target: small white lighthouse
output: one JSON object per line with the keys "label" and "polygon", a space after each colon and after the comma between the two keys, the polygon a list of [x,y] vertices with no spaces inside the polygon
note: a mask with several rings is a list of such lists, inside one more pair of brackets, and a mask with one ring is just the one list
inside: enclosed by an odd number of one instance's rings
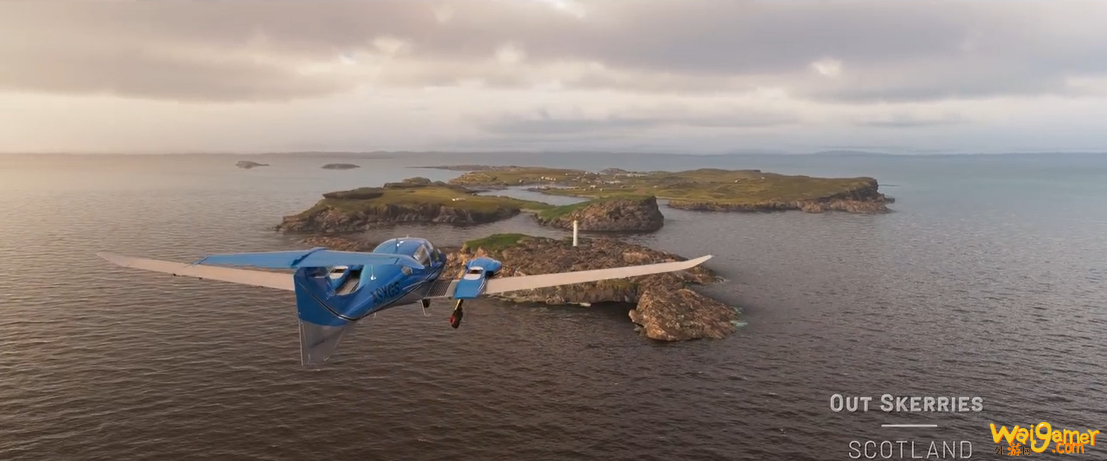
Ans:
{"label": "small white lighthouse", "polygon": [[574,219],[573,224],[573,245],[574,247],[578,245],[578,221]]}

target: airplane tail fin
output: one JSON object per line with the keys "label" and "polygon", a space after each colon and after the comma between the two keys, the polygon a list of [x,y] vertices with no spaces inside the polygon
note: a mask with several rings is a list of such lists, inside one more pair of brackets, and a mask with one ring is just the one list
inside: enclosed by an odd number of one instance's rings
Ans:
{"label": "airplane tail fin", "polygon": [[329,326],[319,325],[300,319],[299,333],[301,349],[301,362],[303,366],[316,368],[321,367],[336,351],[343,336],[354,329],[355,323],[349,322],[340,326]]}
{"label": "airplane tail fin", "polygon": [[324,278],[311,277],[309,272],[317,268],[300,268],[294,276],[296,300],[299,324],[299,337],[301,348],[301,361],[304,366],[316,368],[321,366],[335,353],[343,336],[352,331],[355,324],[354,320],[344,316],[335,306],[329,305],[333,302],[334,291]]}

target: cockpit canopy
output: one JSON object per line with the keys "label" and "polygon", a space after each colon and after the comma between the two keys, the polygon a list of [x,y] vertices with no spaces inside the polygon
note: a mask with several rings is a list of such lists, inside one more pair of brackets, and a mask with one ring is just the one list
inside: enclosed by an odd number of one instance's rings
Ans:
{"label": "cockpit canopy", "polygon": [[409,255],[422,265],[429,265],[435,253],[434,246],[427,240],[420,238],[408,238],[396,238],[387,240],[376,247],[373,251],[374,253],[391,254],[400,254]]}
{"label": "cockpit canopy", "polygon": [[414,252],[412,256],[415,260],[421,264],[426,265],[429,263],[430,256],[430,252],[428,250],[427,245],[420,245]]}

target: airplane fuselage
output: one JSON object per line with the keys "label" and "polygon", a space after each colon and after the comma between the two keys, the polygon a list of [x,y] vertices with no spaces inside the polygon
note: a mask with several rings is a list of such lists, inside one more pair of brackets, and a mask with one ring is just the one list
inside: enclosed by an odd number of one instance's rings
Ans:
{"label": "airplane fuselage", "polygon": [[374,313],[391,308],[419,302],[424,299],[445,268],[446,256],[428,241],[420,238],[397,238],[382,243],[372,251],[377,254],[395,254],[402,257],[410,257],[422,265],[422,269],[404,265],[386,263],[355,266],[341,266],[329,268],[315,268],[296,273],[297,282],[308,288],[308,296],[312,296],[333,314],[346,321],[354,321]]}

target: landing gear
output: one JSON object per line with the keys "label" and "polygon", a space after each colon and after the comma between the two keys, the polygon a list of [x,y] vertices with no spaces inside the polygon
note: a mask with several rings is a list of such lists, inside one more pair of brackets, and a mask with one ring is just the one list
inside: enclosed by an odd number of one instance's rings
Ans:
{"label": "landing gear", "polygon": [[455,329],[459,328],[463,315],[463,310],[462,306],[463,302],[463,299],[458,299],[454,310],[450,317],[450,322],[451,326]]}

